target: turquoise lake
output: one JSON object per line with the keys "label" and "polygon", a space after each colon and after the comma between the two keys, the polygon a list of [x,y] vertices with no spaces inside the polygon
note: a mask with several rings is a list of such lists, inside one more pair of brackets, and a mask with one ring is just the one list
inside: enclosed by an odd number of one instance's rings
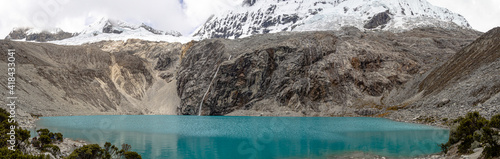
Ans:
{"label": "turquoise lake", "polygon": [[108,141],[116,145],[126,143],[132,146],[132,150],[138,152],[144,158],[169,158],[190,159],[194,158],[215,159],[257,158],[324,158],[348,154],[354,152],[361,152],[390,157],[412,157],[440,152],[438,144],[447,142],[449,135],[449,130],[423,125],[398,122],[380,118],[350,117],[239,117],[217,116],[177,116],[155,115],[117,115],[115,116],[79,116],[43,117],[37,121],[37,129],[46,128],[53,132],[61,132],[66,138],[80,139],[93,143],[103,144]]}

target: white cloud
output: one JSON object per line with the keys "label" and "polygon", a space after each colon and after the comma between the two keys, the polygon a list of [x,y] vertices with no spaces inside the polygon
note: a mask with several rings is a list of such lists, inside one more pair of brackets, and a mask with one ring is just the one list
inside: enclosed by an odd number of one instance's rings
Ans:
{"label": "white cloud", "polygon": [[111,0],[101,1],[103,0],[18,0],[14,1],[0,0],[0,15],[2,15],[0,22],[0,38],[4,37],[15,27],[33,27],[48,28],[59,27],[66,31],[73,32],[81,31],[86,26],[102,17],[107,17],[121,20],[136,24],[146,23],[156,28],[164,30],[176,30],[186,35],[190,33],[211,15],[234,5],[241,0],[185,0],[181,6],[182,1],[178,0],[149,0],[133,1]]}
{"label": "white cloud", "polygon": [[475,29],[480,31],[485,32],[495,27],[500,26],[500,17],[498,17],[500,14],[500,0],[428,0],[431,4],[442,7],[447,8],[452,11],[460,14],[466,18],[471,26]]}
{"label": "white cloud", "polygon": [[185,4],[184,7],[184,11],[188,18],[189,23],[197,26],[203,24],[211,15],[216,14],[222,13],[227,10],[236,6],[242,4],[243,0],[183,0]]}
{"label": "white cloud", "polygon": [[[58,27],[70,32],[76,32],[81,30],[88,25],[104,16],[138,24],[144,22],[156,28],[164,30],[176,30],[186,35],[190,33],[200,25],[203,24],[210,15],[220,13],[228,9],[241,4],[242,0],[148,0],[134,1],[112,0],[32,0],[0,0],[0,38],[4,37],[15,27]],[[500,26],[500,18],[496,17],[500,14],[500,0],[428,0],[433,4],[439,6],[448,8],[453,11],[463,15],[475,29],[482,31],[486,31],[496,26]]]}

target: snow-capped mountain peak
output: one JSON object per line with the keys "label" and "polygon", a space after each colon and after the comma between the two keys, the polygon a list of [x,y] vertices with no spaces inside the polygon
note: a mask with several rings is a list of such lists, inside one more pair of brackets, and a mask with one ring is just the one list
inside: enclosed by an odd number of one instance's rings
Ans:
{"label": "snow-capped mountain peak", "polygon": [[89,25],[79,33],[69,33],[65,32],[60,29],[56,29],[46,30],[34,28],[25,28],[15,29],[5,38],[15,40],[45,42],[68,45],[78,45],[86,43],[98,42],[105,40],[116,40],[139,39],[154,41],[180,42],[184,43],[193,40],[189,37],[180,37],[183,35],[176,31],[164,31],[156,29],[143,23],[139,25],[129,23],[115,19],[101,18],[101,19]]}
{"label": "snow-capped mountain peak", "polygon": [[79,34],[64,32],[62,29],[58,28],[42,28],[21,27],[19,28],[14,28],[5,39],[17,40],[30,41],[45,42],[47,41],[60,40],[72,37],[77,35]]}
{"label": "snow-capped mountain peak", "polygon": [[452,27],[463,28],[471,28],[465,18],[444,8],[434,6],[425,0],[244,0],[241,6],[232,9],[222,14],[215,15],[199,28],[195,32],[194,36],[198,36],[202,38],[235,38],[242,37],[254,34],[269,33],[285,31],[337,30],[344,26],[353,26],[363,30],[385,30],[397,32],[425,26],[440,27],[448,28]]}
{"label": "snow-capped mountain peak", "polygon": [[79,35],[72,38],[67,39],[59,41],[55,41],[52,43],[61,44],[65,44],[76,45],[85,43],[96,42],[106,40],[119,40],[136,39],[140,39],[152,41],[158,41],[181,42],[189,42],[192,38],[182,37],[181,38],[182,34],[176,31],[164,31],[156,29],[143,23],[139,25],[132,24],[118,20],[106,18],[103,18],[90,25],[82,31]]}

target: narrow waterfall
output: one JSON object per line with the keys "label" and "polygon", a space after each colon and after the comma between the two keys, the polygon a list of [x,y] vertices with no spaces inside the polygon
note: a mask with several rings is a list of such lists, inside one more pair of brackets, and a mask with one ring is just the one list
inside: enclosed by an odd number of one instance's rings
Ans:
{"label": "narrow waterfall", "polygon": [[[198,116],[201,116],[201,113],[203,102],[210,89],[212,84],[214,81],[214,80],[216,77],[220,67],[220,64],[219,64],[213,77],[207,89],[200,102],[199,107]],[[231,54],[228,59],[229,60],[231,60],[231,56],[232,58]]]}

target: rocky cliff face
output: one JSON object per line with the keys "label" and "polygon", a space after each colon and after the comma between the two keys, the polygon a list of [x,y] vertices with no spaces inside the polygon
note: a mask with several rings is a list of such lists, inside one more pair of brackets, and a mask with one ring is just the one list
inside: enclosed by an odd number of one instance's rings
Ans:
{"label": "rocky cliff face", "polygon": [[[486,33],[469,45],[459,51],[448,60],[420,78],[416,78],[412,81],[408,83],[408,91],[401,91],[399,94],[407,94],[407,98],[412,98],[408,103],[408,107],[398,111],[393,115],[396,119],[400,116],[412,116],[423,119],[428,118],[435,120],[442,118],[454,118],[458,116],[464,116],[467,112],[478,111],[482,116],[491,117],[492,115],[500,113],[500,47],[500,28],[494,28]],[[400,96],[393,96],[393,99],[401,98]]]}
{"label": "rocky cliff face", "polygon": [[[345,27],[338,31],[292,32],[259,35],[234,40],[224,39],[209,39],[183,44],[145,41],[136,39],[124,41],[106,41],[78,46],[64,46],[49,44],[8,41],[0,41],[1,49],[15,48],[18,74],[17,90],[19,94],[20,112],[47,115],[142,114],[227,115],[271,115],[316,116],[375,116],[415,122],[436,122],[443,117],[452,118],[470,111],[478,111],[487,118],[497,111],[499,95],[498,88],[498,28],[490,31],[477,40],[481,33],[465,29],[420,28],[398,33],[386,31],[374,32],[364,32],[355,27]],[[0,63],[6,63],[6,55],[2,54]]]}
{"label": "rocky cliff face", "polygon": [[470,43],[479,33],[466,30],[452,30],[433,28],[423,28],[401,33],[381,32],[365,33],[354,27],[348,27],[336,32],[312,32],[269,34],[234,40],[214,39],[201,41],[195,44],[186,52],[179,69],[177,79],[178,93],[181,99],[180,114],[224,115],[237,110],[251,110],[269,112],[284,110],[301,113],[303,115],[346,115],[350,114],[375,115],[384,111],[375,110],[365,114],[365,101],[383,97],[384,93],[399,87],[416,76],[425,73],[434,65],[446,59],[462,47]]}
{"label": "rocky cliff face", "polygon": [[5,39],[20,40],[30,41],[43,42],[59,40],[61,40],[73,37],[79,34],[65,32],[61,30],[49,31],[35,31],[31,28],[17,28],[12,31]]}
{"label": "rocky cliff face", "polygon": [[[34,43],[7,41],[0,41],[1,50],[16,49],[16,64],[17,76],[16,90],[19,101],[19,111],[24,115],[28,113],[46,115],[80,115],[113,114],[175,114],[175,108],[179,102],[176,94],[166,98],[159,95],[169,95],[170,89],[175,90],[175,82],[172,82],[172,74],[169,69],[174,67],[179,58],[179,51],[182,44],[148,43],[137,40],[130,40],[126,42],[102,42],[97,44],[78,46],[63,46],[51,44]],[[2,54],[0,63],[6,64],[6,55]],[[165,60],[173,64],[166,66],[163,62],[155,62]],[[5,66],[2,71],[7,71]],[[1,83],[6,88],[6,83]],[[1,96],[6,96],[5,91]],[[170,103],[163,101],[167,99]],[[161,63],[161,67],[156,64]],[[6,78],[6,74],[1,77]]]}

